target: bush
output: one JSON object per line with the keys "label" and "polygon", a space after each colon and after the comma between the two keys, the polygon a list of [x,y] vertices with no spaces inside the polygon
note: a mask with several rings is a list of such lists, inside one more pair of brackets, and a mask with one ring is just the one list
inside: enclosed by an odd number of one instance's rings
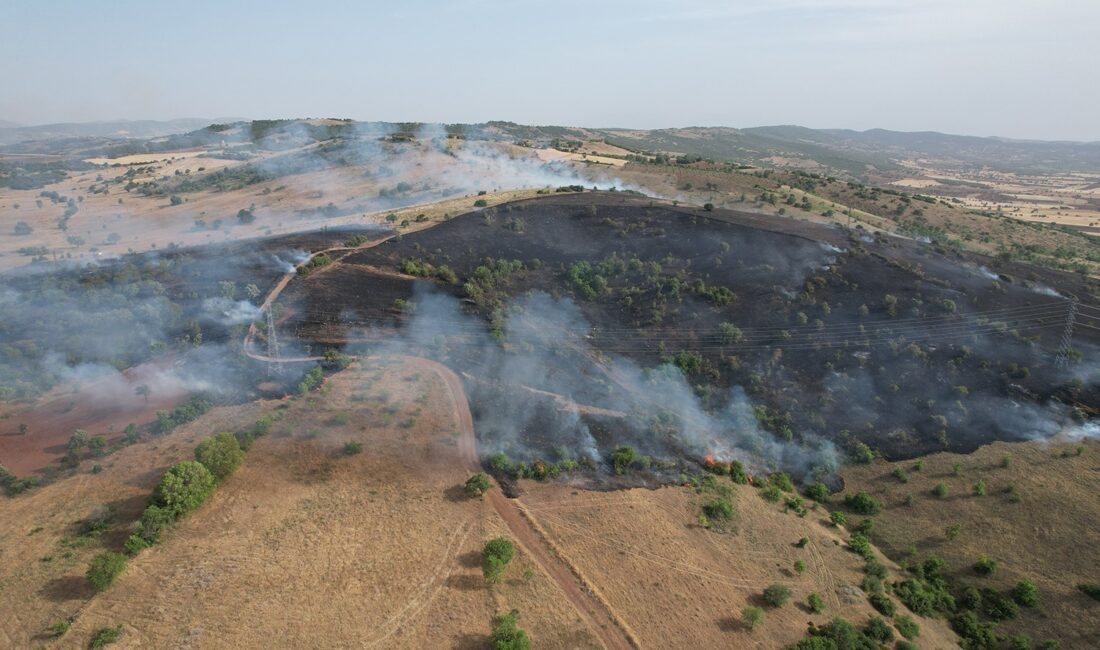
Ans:
{"label": "bush", "polygon": [[902,636],[910,640],[918,637],[920,632],[918,624],[910,617],[905,614],[894,619],[895,626]]}
{"label": "bush", "polygon": [[951,625],[954,630],[966,643],[965,647],[976,648],[996,648],[997,636],[994,625],[990,623],[981,623],[973,612],[965,612],[952,618]]}
{"label": "bush", "polygon": [[877,515],[881,508],[881,504],[864,491],[861,491],[854,494],[845,494],[844,501],[845,506],[858,514],[869,516]]}
{"label": "bush", "polygon": [[996,561],[984,555],[983,554],[973,566],[974,571],[979,575],[985,577],[991,577],[996,573],[997,565]]}
{"label": "bush", "polygon": [[945,483],[941,481],[934,487],[933,492],[934,495],[939,498],[944,498],[948,496],[949,492],[948,486]]}
{"label": "bush", "polygon": [[343,453],[349,456],[358,454],[363,451],[363,446],[361,442],[355,441],[349,441],[345,443],[342,449]]}
{"label": "bush", "polygon": [[872,606],[879,612],[885,616],[889,617],[893,617],[896,611],[896,605],[891,599],[884,594],[876,593],[870,596],[869,600]]}
{"label": "bush", "polygon": [[784,472],[777,472],[769,475],[769,480],[770,484],[784,491],[790,492],[794,491],[794,485],[789,475]]}
{"label": "bush", "polygon": [[637,459],[637,455],[634,449],[628,446],[621,446],[612,451],[611,456],[611,461],[615,474],[621,475],[630,469]]}
{"label": "bush", "polygon": [[835,511],[830,514],[830,520],[832,524],[839,527],[841,526],[845,526],[847,522],[846,517],[841,511]]}
{"label": "bush", "polygon": [[774,608],[782,607],[790,598],[791,593],[788,587],[778,584],[774,584],[767,587],[763,592],[763,600],[770,606]]}
{"label": "bush", "polygon": [[782,491],[777,487],[773,485],[769,485],[768,487],[763,489],[759,493],[762,498],[771,503],[777,503],[782,497]]}
{"label": "bush", "polygon": [[70,629],[71,623],[67,620],[63,620],[50,626],[47,629],[52,636],[58,637],[62,636]]}
{"label": "bush", "polygon": [[848,540],[848,545],[851,550],[865,559],[870,560],[875,558],[869,541],[867,537],[861,533],[853,533]]}
{"label": "bush", "polygon": [[883,643],[894,640],[894,632],[892,627],[883,619],[879,617],[872,617],[865,626],[864,633],[867,637]]}
{"label": "bush", "polygon": [[713,520],[728,520],[732,518],[733,514],[733,508],[729,499],[725,498],[717,498],[709,501],[703,505],[702,510],[707,517]]}
{"label": "bush", "polygon": [[806,492],[807,497],[816,502],[824,504],[828,503],[830,495],[831,494],[829,489],[824,483],[816,482],[807,487]]}
{"label": "bush", "polygon": [[804,573],[806,569],[806,565],[804,561],[800,560],[796,560],[794,564],[794,570],[796,574],[800,575]]}
{"label": "bush", "polygon": [[478,199],[473,203],[474,207],[486,207],[488,204],[487,200],[483,199]]}
{"label": "bush", "polygon": [[93,588],[98,592],[104,591],[111,586],[125,569],[126,559],[124,555],[111,552],[104,552],[93,557],[85,574],[86,578]]}
{"label": "bush", "polygon": [[753,606],[746,606],[742,611],[741,616],[741,620],[745,627],[751,631],[762,622],[764,616],[764,612],[762,608]]}
{"label": "bush", "polygon": [[471,497],[480,496],[486,492],[491,486],[488,476],[484,473],[480,472],[469,477],[465,483],[464,488],[466,494]]}
{"label": "bush", "polygon": [[1095,600],[1100,601],[1100,583],[1083,583],[1076,585],[1076,588]]}
{"label": "bush", "polygon": [[530,650],[532,644],[525,631],[517,627],[517,622],[519,615],[519,610],[513,609],[508,613],[494,617],[491,638],[493,650]]}
{"label": "bush", "polygon": [[214,491],[216,484],[215,478],[205,466],[196,461],[183,461],[171,467],[166,473],[154,491],[154,498],[157,504],[165,508],[177,518],[199,507]]}
{"label": "bush", "polygon": [[117,626],[100,628],[94,633],[89,642],[89,648],[92,650],[102,648],[117,641],[121,635],[122,631],[122,625],[115,625]]}
{"label": "bush", "polygon": [[232,433],[222,432],[199,443],[195,450],[195,457],[197,461],[207,468],[218,481],[224,480],[239,466],[243,458],[243,452],[238,441]]}
{"label": "bush", "polygon": [[1010,596],[1001,594],[989,589],[982,589],[982,611],[991,619],[997,621],[1007,620],[1016,618],[1019,614],[1019,607]]}
{"label": "bush", "polygon": [[825,604],[823,599],[818,593],[811,593],[807,599],[807,605],[812,613],[821,613],[825,608]]}
{"label": "bush", "polygon": [[1019,605],[1026,607],[1034,607],[1038,605],[1038,591],[1035,585],[1029,581],[1019,581],[1013,588],[1011,592],[1012,599]]}
{"label": "bush", "polygon": [[703,204],[703,209],[708,212],[714,211],[714,207],[713,203],[708,203]]}
{"label": "bush", "polygon": [[489,584],[495,584],[499,582],[507,565],[514,555],[514,547],[511,541],[503,537],[489,540],[483,548],[482,557],[483,576]]}

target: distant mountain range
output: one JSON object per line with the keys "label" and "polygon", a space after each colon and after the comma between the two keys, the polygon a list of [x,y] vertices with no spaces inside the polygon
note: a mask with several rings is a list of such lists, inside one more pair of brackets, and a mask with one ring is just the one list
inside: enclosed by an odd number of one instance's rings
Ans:
{"label": "distant mountain range", "polygon": [[[1040,141],[953,135],[934,132],[901,132],[878,129],[863,131],[836,129],[814,129],[792,125],[744,128],[720,127],[690,127],[653,130],[522,125],[513,122],[493,121],[487,123],[446,125],[446,131],[475,139],[511,140],[539,147],[600,140],[640,153],[668,153],[757,166],[802,168],[866,180],[872,176],[905,174],[907,165],[925,163],[940,169],[964,169],[987,168],[1004,172],[1032,173],[1100,172],[1100,142]],[[190,118],[165,121],[124,121],[15,126],[0,123],[0,146],[26,153],[56,153],[108,155],[208,146],[230,139],[237,143],[251,142],[250,134],[302,124],[299,135],[317,140],[339,137],[376,137],[380,132],[418,132],[420,123],[374,123],[339,120],[266,120],[250,123],[238,118]]]}
{"label": "distant mountain range", "polygon": [[125,138],[144,139],[189,132],[202,128],[214,122],[230,122],[239,121],[243,118],[183,118],[165,121],[143,120],[128,120],[76,123],[62,123],[38,125],[22,125],[7,121],[0,121],[0,146],[29,141],[92,137],[97,138]]}

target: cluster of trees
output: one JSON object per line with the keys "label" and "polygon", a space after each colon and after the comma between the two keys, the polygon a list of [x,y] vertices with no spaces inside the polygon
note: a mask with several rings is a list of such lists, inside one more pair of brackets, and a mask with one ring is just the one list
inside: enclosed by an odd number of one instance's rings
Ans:
{"label": "cluster of trees", "polygon": [[334,261],[325,253],[318,253],[297,268],[297,272],[299,276],[306,276],[318,269],[327,266]]}
{"label": "cluster of trees", "polygon": [[443,265],[436,267],[428,261],[410,258],[403,261],[398,268],[403,273],[417,277],[428,278],[435,277],[440,280],[449,284],[454,284],[458,282],[457,274],[448,265]]}
{"label": "cluster of trees", "polygon": [[514,556],[514,546],[510,540],[504,537],[500,537],[487,541],[483,548],[482,555],[482,565],[483,575],[487,583],[491,585],[499,583],[508,564]]}

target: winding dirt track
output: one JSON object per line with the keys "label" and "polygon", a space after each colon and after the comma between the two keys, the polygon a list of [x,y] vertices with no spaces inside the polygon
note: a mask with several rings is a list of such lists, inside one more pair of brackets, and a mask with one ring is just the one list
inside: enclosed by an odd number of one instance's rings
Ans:
{"label": "winding dirt track", "polygon": [[[606,602],[585,585],[577,570],[551,548],[548,542],[535,528],[514,501],[508,498],[499,490],[489,490],[484,496],[504,521],[517,542],[557,585],[606,648],[610,650],[628,650],[641,647],[636,638],[614,614]],[[411,365],[418,365],[437,374],[446,384],[453,399],[458,425],[462,434],[459,441],[459,450],[468,469],[473,472],[481,471],[473,419],[461,380],[454,372],[442,364],[426,358],[406,356],[402,358]],[[252,350],[255,327],[253,323],[244,338],[244,353],[252,359],[272,363],[318,361],[323,357],[315,356],[276,359]],[[291,272],[283,276],[271,289],[261,305],[261,310],[268,310],[297,273]],[[340,259],[353,251],[376,246],[388,240],[393,236],[355,248],[339,247],[316,252],[310,258],[322,253],[346,251]],[[316,270],[323,272],[332,265]]]}

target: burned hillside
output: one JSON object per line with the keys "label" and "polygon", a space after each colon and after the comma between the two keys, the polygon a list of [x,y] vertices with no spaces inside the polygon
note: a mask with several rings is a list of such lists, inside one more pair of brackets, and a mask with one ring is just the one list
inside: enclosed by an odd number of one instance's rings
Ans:
{"label": "burned hillside", "polygon": [[[941,449],[965,451],[995,439],[1018,440],[1051,435],[1095,412],[1098,403],[1092,354],[1095,330],[1080,327],[1066,369],[1054,366],[1072,295],[1081,298],[1086,309],[1095,288],[1075,276],[1017,267],[998,273],[990,259],[969,257],[912,240],[732,212],[680,208],[623,193],[588,193],[550,196],[468,213],[432,228],[353,253],[333,266],[292,285],[280,300],[286,317],[279,327],[317,345],[344,345],[351,351],[381,345],[397,332],[438,354],[468,376],[475,410],[524,420],[515,432],[541,457],[554,457],[553,443],[572,446],[580,440],[541,435],[548,418],[528,421],[535,408],[477,409],[481,400],[516,402],[503,396],[520,390],[525,403],[545,391],[579,404],[626,413],[617,435],[615,418],[594,428],[610,432],[600,451],[628,443],[653,452],[702,454],[712,448],[759,449],[761,439],[737,440],[759,428],[782,450],[769,455],[776,464],[804,454],[791,449],[810,446],[811,468],[829,464],[819,452],[830,443],[850,452],[861,450],[861,442],[889,457],[909,457]],[[674,407],[640,414],[634,408],[669,396],[668,373],[682,374],[691,413]],[[575,427],[591,440],[582,410]],[[671,419],[666,428],[653,421],[664,413]],[[484,379],[506,385],[487,392]]]}

